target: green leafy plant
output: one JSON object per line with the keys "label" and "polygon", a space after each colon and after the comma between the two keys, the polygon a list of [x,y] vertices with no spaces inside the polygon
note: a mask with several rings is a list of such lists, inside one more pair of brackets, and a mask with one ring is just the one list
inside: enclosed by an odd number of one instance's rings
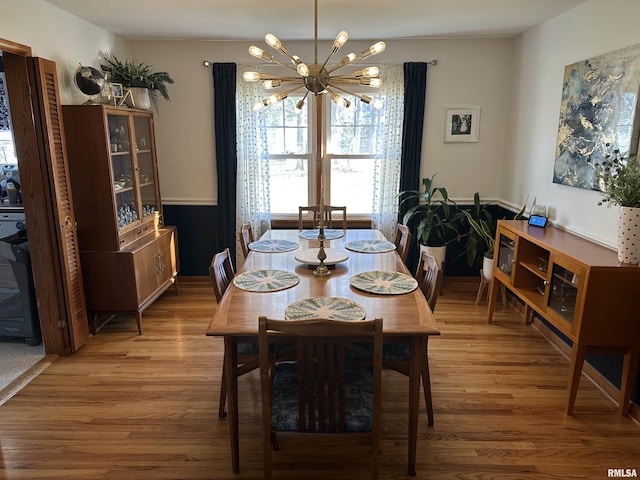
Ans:
{"label": "green leafy plant", "polygon": [[158,94],[168,101],[170,101],[167,84],[173,84],[174,81],[167,72],[153,72],[152,66],[133,60],[121,60],[115,56],[105,56],[106,65],[101,65],[101,69],[108,74],[109,82],[120,83],[126,88],[135,87],[148,89],[152,103],[157,112],[158,100]]}
{"label": "green leafy plant", "polygon": [[407,225],[415,225],[415,237],[420,244],[430,246],[443,246],[452,241],[460,238],[458,229],[463,217],[456,205],[448,196],[446,188],[434,186],[435,173],[432,177],[422,179],[423,191],[411,190],[400,192],[401,207],[410,205],[403,219],[403,223]]}
{"label": "green leafy plant", "polygon": [[606,160],[596,167],[596,177],[599,181],[599,186],[603,197],[597,205],[609,204],[627,207],[640,207],[640,166],[635,155],[625,159],[618,149],[614,149],[612,154],[605,155]]}
{"label": "green leafy plant", "polygon": [[[490,209],[493,204],[489,203],[482,204],[480,198],[478,191],[474,195],[474,205],[469,209],[463,209],[461,212],[469,226],[469,232],[465,234],[466,240],[463,253],[466,255],[468,265],[479,267],[482,263],[482,257],[493,258],[495,242],[495,234],[497,226],[497,221],[491,213]],[[526,201],[522,208],[513,218],[516,220],[523,218],[526,207]]]}
{"label": "green leafy plant", "polygon": [[462,212],[469,226],[469,232],[466,237],[465,249],[468,266],[476,266],[481,265],[483,256],[488,258],[492,258],[495,241],[495,233],[497,222],[494,218],[489,209],[489,204],[481,204],[479,193],[477,191],[474,195],[474,206],[468,210],[463,208]]}

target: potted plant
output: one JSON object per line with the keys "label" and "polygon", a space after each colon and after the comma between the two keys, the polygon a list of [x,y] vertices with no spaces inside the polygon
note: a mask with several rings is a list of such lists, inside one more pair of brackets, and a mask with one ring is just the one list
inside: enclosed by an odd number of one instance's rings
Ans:
{"label": "potted plant", "polygon": [[623,263],[639,264],[640,259],[640,166],[635,155],[625,159],[620,153],[619,149],[615,149],[612,154],[605,155],[605,161],[596,167],[596,177],[599,181],[599,187],[603,196],[597,205],[610,204],[620,206],[618,226],[618,260]]}
{"label": "potted plant", "polygon": [[446,245],[452,241],[460,238],[458,228],[463,218],[456,205],[449,197],[445,187],[435,187],[434,182],[436,174],[431,177],[422,179],[423,191],[411,190],[400,192],[401,207],[411,205],[403,217],[403,223],[414,228],[414,236],[423,249],[427,250],[443,264],[445,259]]}
{"label": "potted plant", "polygon": [[[123,87],[129,89],[134,97],[134,103],[136,107],[146,109],[150,108],[151,102],[157,112],[158,109],[158,94],[162,96],[165,100],[170,100],[167,87],[167,84],[173,84],[174,81],[167,72],[154,72],[151,66],[134,60],[121,60],[115,56],[105,56],[106,65],[101,65],[101,69],[108,75],[108,81],[115,83],[121,83]],[[146,94],[149,100],[145,99]],[[141,96],[136,98],[136,94]]]}
{"label": "potted plant", "polygon": [[491,280],[492,274],[496,224],[497,224],[489,210],[489,204],[481,204],[478,191],[474,195],[474,205],[469,209],[463,209],[462,212],[469,226],[469,231],[466,237],[464,252],[469,266],[478,266],[482,264],[483,275],[489,280]]}
{"label": "potted plant", "polygon": [[[464,251],[469,266],[482,266],[482,274],[489,282],[492,278],[495,237],[497,223],[490,211],[491,203],[482,204],[478,191],[474,195],[474,205],[469,209],[460,210],[469,226],[469,231],[466,235],[466,241],[464,247]],[[526,207],[526,201],[522,208],[513,218],[518,219],[522,218]]]}

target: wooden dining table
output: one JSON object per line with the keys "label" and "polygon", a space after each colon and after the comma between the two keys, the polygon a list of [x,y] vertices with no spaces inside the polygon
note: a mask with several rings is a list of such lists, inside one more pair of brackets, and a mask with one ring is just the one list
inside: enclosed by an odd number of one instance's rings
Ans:
{"label": "wooden dining table", "polygon": [[272,240],[284,240],[296,243],[297,248],[285,252],[271,253],[251,250],[245,261],[238,269],[237,275],[258,270],[282,270],[294,273],[299,277],[299,283],[289,288],[267,292],[247,291],[232,283],[227,290],[218,305],[206,333],[207,336],[223,336],[225,343],[225,357],[229,424],[233,472],[239,472],[239,442],[237,380],[231,371],[231,366],[237,363],[237,343],[243,341],[257,341],[259,315],[271,318],[285,318],[285,311],[292,303],[315,297],[340,297],[355,302],[365,310],[366,318],[383,318],[384,342],[404,342],[410,346],[408,412],[408,475],[415,475],[418,415],[420,396],[421,371],[425,363],[429,336],[440,334],[439,328],[422,292],[418,289],[403,294],[385,294],[369,293],[351,286],[350,280],[352,276],[364,272],[393,271],[412,275],[395,250],[382,253],[373,253],[349,250],[354,241],[387,240],[378,230],[363,229],[359,230],[348,230],[339,238],[324,241],[324,247],[331,249],[328,253],[349,258],[329,266],[330,276],[317,278],[313,273],[317,266],[304,263],[298,259],[307,260],[307,250],[320,246],[318,240],[301,238],[299,230],[269,230],[260,239],[261,246]]}

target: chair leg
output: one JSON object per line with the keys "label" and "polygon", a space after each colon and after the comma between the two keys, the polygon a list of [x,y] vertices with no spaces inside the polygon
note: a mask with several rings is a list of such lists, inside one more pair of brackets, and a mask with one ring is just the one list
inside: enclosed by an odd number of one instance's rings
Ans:
{"label": "chair leg", "polygon": [[219,402],[219,415],[218,413],[219,418],[225,418],[226,416],[225,406],[227,394],[226,387],[226,381],[225,368],[226,358],[223,362],[223,366],[221,384]]}
{"label": "chair leg", "polygon": [[423,389],[427,413],[428,423],[429,426],[433,426],[434,422],[433,406],[431,390],[430,381],[428,354],[425,357],[424,363],[421,374],[422,376]]}

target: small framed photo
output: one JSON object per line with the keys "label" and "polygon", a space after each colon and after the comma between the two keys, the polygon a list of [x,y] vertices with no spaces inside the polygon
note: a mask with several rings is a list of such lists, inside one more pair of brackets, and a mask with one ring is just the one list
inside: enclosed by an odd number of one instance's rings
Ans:
{"label": "small framed photo", "polygon": [[117,99],[123,98],[124,94],[123,85],[119,83],[111,83],[112,93],[113,96]]}
{"label": "small framed photo", "polygon": [[474,106],[472,107],[445,107],[444,142],[478,142],[480,107]]}

